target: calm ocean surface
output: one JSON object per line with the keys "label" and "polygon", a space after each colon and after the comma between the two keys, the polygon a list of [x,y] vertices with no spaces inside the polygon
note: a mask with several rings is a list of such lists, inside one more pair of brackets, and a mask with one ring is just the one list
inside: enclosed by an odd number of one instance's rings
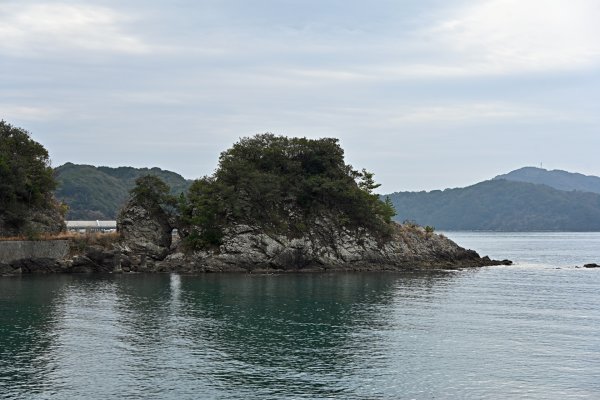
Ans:
{"label": "calm ocean surface", "polygon": [[197,276],[163,275],[53,276],[0,278],[0,399],[257,399],[284,398],[391,399],[405,398],[428,399],[493,399],[526,398],[541,399],[600,398],[600,269],[574,268],[589,262],[600,263],[600,233],[448,233],[457,243],[496,258],[511,258],[517,265],[449,272],[409,273],[360,273],[269,275],[212,274]]}

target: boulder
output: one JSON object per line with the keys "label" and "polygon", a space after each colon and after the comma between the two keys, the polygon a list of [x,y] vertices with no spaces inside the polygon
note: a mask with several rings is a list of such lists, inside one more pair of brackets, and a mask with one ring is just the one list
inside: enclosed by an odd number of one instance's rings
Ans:
{"label": "boulder", "polygon": [[20,270],[24,273],[51,273],[62,272],[62,265],[59,260],[48,258],[29,258],[17,260],[11,263],[12,268],[15,270]]}
{"label": "boulder", "polygon": [[0,276],[7,276],[19,274],[21,273],[21,270],[17,268],[13,267],[13,265],[5,263],[0,263]]}
{"label": "boulder", "polygon": [[107,249],[101,246],[88,246],[85,251],[85,255],[82,261],[84,260],[88,263],[93,272],[111,272],[121,267],[120,257],[121,259],[120,251],[115,249]]}
{"label": "boulder", "polygon": [[160,260],[164,259],[169,253],[172,241],[172,232],[173,228],[170,223],[169,218],[161,209],[150,209],[134,202],[130,201],[121,211],[117,218],[117,229],[120,233],[122,238],[121,246],[123,251],[128,254],[146,254],[153,259]]}

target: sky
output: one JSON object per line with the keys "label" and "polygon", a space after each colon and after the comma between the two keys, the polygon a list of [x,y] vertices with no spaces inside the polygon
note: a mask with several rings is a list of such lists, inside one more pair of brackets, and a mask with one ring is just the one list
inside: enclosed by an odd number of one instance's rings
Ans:
{"label": "sky", "polygon": [[23,128],[50,151],[53,167],[67,162],[108,166],[163,167],[193,179],[213,173],[220,153],[242,137],[267,132],[289,136],[339,138],[349,164],[374,172],[382,193],[439,189],[466,186],[524,166],[537,166],[600,176],[600,1],[594,0],[179,0],[86,0],[60,1],[0,0],[0,119]]}

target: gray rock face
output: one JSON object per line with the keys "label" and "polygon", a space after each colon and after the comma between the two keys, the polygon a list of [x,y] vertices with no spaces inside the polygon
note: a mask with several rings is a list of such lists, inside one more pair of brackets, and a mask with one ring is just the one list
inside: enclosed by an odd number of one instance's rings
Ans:
{"label": "gray rock face", "polygon": [[13,265],[5,263],[0,263],[0,276],[7,276],[19,274],[21,273],[21,271],[17,271],[17,267],[13,267]]}
{"label": "gray rock face", "polygon": [[48,233],[53,234],[65,231],[66,229],[66,225],[64,219],[64,215],[60,214],[58,203],[54,206],[56,207],[43,210],[33,210],[30,215],[29,225],[31,230],[40,233]]}
{"label": "gray rock face", "polygon": [[121,244],[109,247],[94,245],[88,246],[75,256],[56,259],[37,257],[32,257],[0,263],[0,275],[17,275],[23,273],[49,273],[53,272],[74,273],[172,272],[186,273],[211,272],[319,271],[353,270],[357,271],[396,270],[423,268],[457,268],[504,264],[511,264],[507,260],[495,261],[459,246],[444,236],[430,233],[420,227],[408,225],[396,225],[391,236],[385,239],[375,237],[364,229],[350,230],[340,228],[336,229],[326,220],[317,221],[307,234],[297,237],[270,234],[259,228],[245,225],[235,225],[227,231],[222,244],[218,249],[187,254],[177,251],[170,252],[171,232],[167,219],[163,219],[161,224],[142,207],[132,206],[123,213],[119,223],[124,237]]}
{"label": "gray rock face", "polygon": [[145,254],[154,259],[161,260],[165,258],[169,252],[172,240],[172,227],[166,214],[160,210],[150,210],[140,205],[130,202],[120,213],[117,218],[117,229],[120,233],[122,238],[122,249],[125,253],[134,254]]}
{"label": "gray rock face", "polygon": [[335,229],[326,220],[316,223],[306,236],[294,238],[268,234],[256,227],[238,225],[226,232],[223,243],[218,250],[197,252],[187,257],[182,254],[173,254],[163,261],[174,269],[187,263],[194,265],[196,270],[206,271],[301,270],[389,270],[427,267],[434,268],[450,268],[493,265],[508,263],[491,260],[486,257],[482,258],[474,251],[462,248],[444,236],[426,233],[421,227],[396,225],[391,239],[385,240],[377,239],[364,230],[351,231],[344,229]]}
{"label": "gray rock face", "polygon": [[101,246],[88,246],[82,254],[69,258],[28,257],[19,259],[6,263],[0,263],[0,276],[27,274],[60,273],[110,273],[123,272],[127,267],[127,272],[131,270],[131,263],[128,257],[121,254],[119,250],[113,249],[106,249]]}

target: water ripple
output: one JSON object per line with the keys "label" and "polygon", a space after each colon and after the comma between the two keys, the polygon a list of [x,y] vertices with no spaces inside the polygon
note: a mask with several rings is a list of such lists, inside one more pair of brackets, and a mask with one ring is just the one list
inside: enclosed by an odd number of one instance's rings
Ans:
{"label": "water ripple", "polygon": [[[376,398],[556,398],[600,398],[600,390],[600,271],[521,263],[513,267],[493,267],[468,271],[395,274],[219,275],[44,276],[0,279],[0,399],[61,399],[70,398],[126,399],[333,398],[353,399]],[[541,247],[539,234],[520,247]],[[479,237],[472,239],[496,248],[501,238],[487,243]],[[562,259],[563,266],[575,261]]]}

